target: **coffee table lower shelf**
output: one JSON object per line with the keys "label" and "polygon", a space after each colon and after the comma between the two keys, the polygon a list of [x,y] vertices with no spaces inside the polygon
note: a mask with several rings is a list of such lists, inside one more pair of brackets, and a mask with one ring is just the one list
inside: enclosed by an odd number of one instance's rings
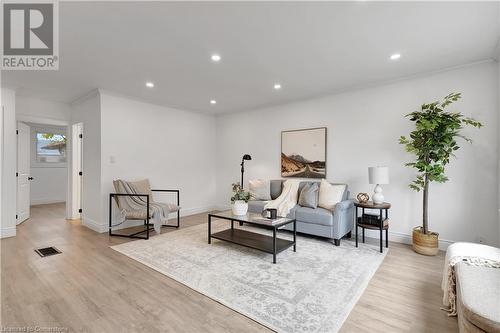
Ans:
{"label": "coffee table lower shelf", "polygon": [[251,248],[275,255],[294,245],[294,241],[286,240],[287,239],[276,238],[276,251],[274,251],[273,244],[273,237],[257,233],[235,228],[236,229],[229,229],[218,232],[213,234],[209,237],[225,241]]}

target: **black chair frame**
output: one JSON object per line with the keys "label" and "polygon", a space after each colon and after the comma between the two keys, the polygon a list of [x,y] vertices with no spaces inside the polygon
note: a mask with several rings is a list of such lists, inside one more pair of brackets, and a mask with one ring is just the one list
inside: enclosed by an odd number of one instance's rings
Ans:
{"label": "black chair frame", "polygon": [[[149,214],[149,210],[150,196],[147,194],[134,194],[114,193],[110,193],[109,200],[109,236],[114,236],[130,238],[141,239],[149,239],[150,231],[154,229],[149,222],[150,218]],[[146,219],[144,222],[145,229],[131,234],[119,234],[113,233],[112,228],[113,227],[112,222],[112,202],[114,198],[119,196],[138,197],[146,197]],[[163,190],[157,189],[152,189],[151,192],[161,192],[176,193],[177,201],[177,205],[180,206],[180,190],[174,189]],[[180,208],[177,212],[177,221],[176,225],[162,225],[162,227],[172,227],[179,228],[180,224]],[[146,233],[145,237],[140,235]]]}

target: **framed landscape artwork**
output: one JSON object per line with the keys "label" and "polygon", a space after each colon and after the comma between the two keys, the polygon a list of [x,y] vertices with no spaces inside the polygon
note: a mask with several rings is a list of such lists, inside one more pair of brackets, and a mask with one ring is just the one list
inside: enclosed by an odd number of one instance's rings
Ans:
{"label": "framed landscape artwork", "polygon": [[316,128],[286,131],[282,131],[281,136],[281,177],[287,177],[314,178],[326,178],[326,139],[327,127]]}

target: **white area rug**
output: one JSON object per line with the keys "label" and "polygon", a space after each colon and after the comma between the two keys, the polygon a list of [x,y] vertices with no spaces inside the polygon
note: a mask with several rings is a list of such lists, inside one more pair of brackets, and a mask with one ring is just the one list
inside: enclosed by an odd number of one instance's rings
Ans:
{"label": "white area rug", "polygon": [[[343,240],[339,248],[326,240],[297,236],[297,252],[288,249],[277,255],[277,264],[272,264],[272,255],[226,242],[213,239],[211,246],[207,242],[207,225],[200,225],[152,237],[148,240],[140,240],[117,245],[112,248],[150,267],[256,321],[278,332],[337,332],[340,328],[384,258],[387,251],[380,255],[377,248],[362,243],[356,250],[353,242]],[[212,232],[226,229],[230,223],[219,220],[213,222]],[[290,233],[278,232],[279,237],[290,238]],[[265,234],[266,230],[252,229]]]}

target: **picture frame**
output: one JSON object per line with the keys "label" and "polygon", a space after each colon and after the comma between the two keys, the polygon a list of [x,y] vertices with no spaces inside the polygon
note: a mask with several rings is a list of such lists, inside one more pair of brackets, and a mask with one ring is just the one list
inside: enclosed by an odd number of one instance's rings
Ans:
{"label": "picture frame", "polygon": [[281,176],[285,178],[326,178],[327,140],[327,127],[318,127],[312,128],[292,130],[286,130],[281,132]]}

